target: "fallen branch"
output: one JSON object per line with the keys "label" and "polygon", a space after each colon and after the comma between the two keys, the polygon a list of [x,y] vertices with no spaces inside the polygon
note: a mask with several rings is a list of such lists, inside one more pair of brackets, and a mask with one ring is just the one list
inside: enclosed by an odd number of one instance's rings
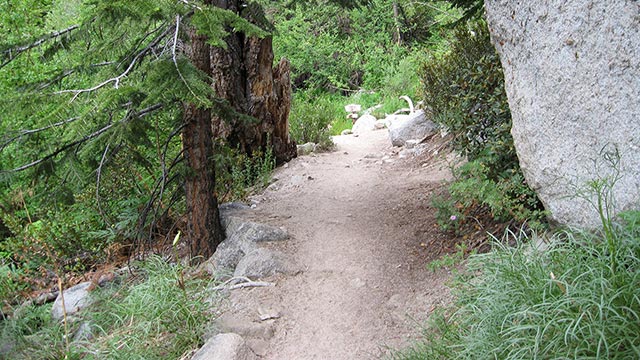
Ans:
{"label": "fallen branch", "polygon": [[[213,290],[233,290],[242,288],[253,287],[262,287],[275,286],[275,283],[258,281],[253,281],[247,277],[239,276],[238,277],[234,277],[213,288]],[[243,281],[240,283],[234,283],[238,281]]]}
{"label": "fallen branch", "polygon": [[414,106],[412,101],[408,96],[404,95],[402,96],[400,96],[399,99],[403,99],[403,100],[407,101],[407,102],[409,106],[409,111],[411,114],[415,112]]}

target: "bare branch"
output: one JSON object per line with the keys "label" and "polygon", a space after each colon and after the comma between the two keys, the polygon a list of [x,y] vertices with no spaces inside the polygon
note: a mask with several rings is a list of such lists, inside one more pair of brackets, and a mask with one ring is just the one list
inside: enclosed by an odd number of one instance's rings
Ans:
{"label": "bare branch", "polygon": [[17,58],[20,54],[28,50],[39,46],[45,42],[51,39],[59,37],[70,32],[79,28],[79,25],[74,25],[62,30],[53,32],[49,34],[42,37],[33,43],[10,49],[3,51],[2,55],[8,58],[4,63],[0,64],[0,69],[7,65]]}
{"label": "bare branch", "polygon": [[254,281],[247,277],[242,276],[232,277],[232,278],[211,289],[214,290],[231,290],[249,287],[262,287],[275,286],[275,283],[258,281]]}
{"label": "bare branch", "polygon": [[131,114],[129,112],[120,122],[112,123],[78,140],[69,143],[62,146],[48,155],[23,166],[2,172],[2,173],[9,172],[17,172],[25,170],[35,166],[53,158],[59,154],[65,151],[82,144],[101,135],[116,125],[136,118],[140,118],[150,113],[163,107],[163,104],[156,104],[147,108]]}
{"label": "bare branch", "polygon": [[104,165],[109,150],[110,144],[107,144],[104,151],[99,165],[96,171],[97,172],[96,187],[96,201],[98,210],[102,218],[107,225],[111,225],[102,208],[100,197],[100,185],[103,165]]}
{"label": "bare branch", "polygon": [[[189,91],[193,96],[201,101],[206,102],[198,96],[192,89],[189,85],[179,68],[177,61],[177,53],[176,51],[178,40],[179,29],[181,20],[180,15],[176,15],[176,21],[175,30],[172,49],[172,58],[177,72],[180,78],[185,85]],[[189,4],[186,1],[184,2]]]}
{"label": "bare branch", "polygon": [[157,37],[147,46],[139,52],[137,53],[123,73],[115,77],[106,80],[101,83],[90,88],[84,89],[64,90],[53,93],[56,94],[73,93],[74,95],[71,101],[73,101],[81,94],[95,91],[111,83],[114,83],[114,87],[117,89],[121,80],[127,76],[136,65],[158,45],[171,31],[171,27],[169,27]]}

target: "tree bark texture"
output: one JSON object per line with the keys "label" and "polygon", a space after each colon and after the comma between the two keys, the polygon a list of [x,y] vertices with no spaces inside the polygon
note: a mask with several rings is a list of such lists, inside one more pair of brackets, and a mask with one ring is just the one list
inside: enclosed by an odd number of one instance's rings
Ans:
{"label": "tree bark texture", "polygon": [[[212,48],[211,55],[211,73],[214,80],[214,88],[219,97],[226,100],[236,112],[248,115],[258,120],[251,123],[240,119],[224,120],[219,116],[213,115],[214,135],[226,138],[230,145],[239,149],[249,155],[256,151],[264,151],[271,148],[278,164],[288,161],[296,156],[296,145],[289,135],[289,114],[291,103],[290,65],[287,59],[281,60],[277,66],[273,69],[273,60],[272,37],[266,37],[261,39],[240,33],[232,33],[225,39],[228,49]],[[233,11],[258,26],[265,28],[262,9],[258,6],[241,7],[241,1],[217,0],[216,6]]]}
{"label": "tree bark texture", "polygon": [[[219,218],[218,205],[215,193],[215,175],[213,159],[213,134],[211,124],[211,110],[199,108],[193,104],[186,103],[184,107],[183,119],[185,126],[182,133],[184,156],[189,169],[186,178],[185,186],[187,210],[187,235],[190,245],[191,257],[197,262],[208,259],[215,251],[218,245],[223,239],[223,233]],[[191,28],[187,31],[189,39],[185,50],[187,55],[198,69],[208,73],[210,67],[210,47],[206,42],[206,37],[197,35],[195,29]]]}

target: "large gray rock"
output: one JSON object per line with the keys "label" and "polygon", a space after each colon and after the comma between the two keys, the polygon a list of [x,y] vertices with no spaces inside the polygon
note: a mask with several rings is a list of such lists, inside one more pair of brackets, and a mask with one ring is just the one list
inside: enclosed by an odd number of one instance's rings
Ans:
{"label": "large gray rock", "polygon": [[[55,320],[63,320],[65,311],[67,316],[68,317],[72,317],[82,310],[90,306],[93,302],[89,292],[92,286],[92,282],[84,282],[63,291],[63,293],[58,295],[52,307],[52,318]],[[64,312],[63,309],[63,297],[64,299]]]}
{"label": "large gray rock", "polygon": [[[554,220],[562,224],[584,227],[597,227],[600,221],[597,213],[588,201],[578,196],[589,181],[612,177],[619,171],[619,178],[612,194],[615,204],[614,212],[640,208],[640,2],[628,0],[531,0],[525,3],[508,0],[485,0],[486,14],[493,41],[499,53],[504,70],[508,98],[513,120],[512,134],[520,163],[528,183],[537,193]],[[606,158],[612,159],[618,164],[612,165]]]}
{"label": "large gray rock", "polygon": [[240,234],[236,233],[219,244],[214,254],[210,260],[214,267],[207,272],[211,272],[215,270],[233,270],[245,254],[257,248],[255,243],[248,241],[244,238]]}
{"label": "large gray rock", "polygon": [[233,276],[242,276],[252,278],[262,278],[274,275],[279,273],[288,274],[293,272],[293,269],[281,253],[267,249],[261,248],[257,248],[247,253],[238,263]]}
{"label": "large gray rock", "polygon": [[238,231],[238,229],[246,222],[243,218],[236,216],[221,216],[221,224],[227,238],[230,237]]}
{"label": "large gray rock", "polygon": [[372,115],[367,115],[362,116],[357,119],[352,128],[352,132],[355,134],[360,134],[371,131],[375,130],[375,127],[377,119]]}
{"label": "large gray rock", "polygon": [[421,140],[430,135],[436,132],[437,128],[436,124],[427,118],[426,113],[422,110],[417,110],[416,112],[406,115],[394,115],[389,117],[388,120],[389,135],[393,146],[404,146],[407,140]]}
{"label": "large gray rock", "polygon": [[281,228],[254,222],[246,221],[240,225],[235,233],[242,237],[248,241],[255,242],[283,241],[289,238],[289,235],[287,231]]}
{"label": "large gray rock", "polygon": [[257,360],[257,357],[247,345],[245,341],[240,335],[233,333],[226,333],[217,335],[211,338],[192,356],[191,360]]}
{"label": "large gray rock", "polygon": [[250,211],[251,211],[251,207],[245,204],[237,202],[230,202],[219,205],[219,211],[221,223],[222,227],[225,232],[226,237],[230,237],[245,221],[242,217],[242,215]]}
{"label": "large gray rock", "polygon": [[[243,256],[257,248],[256,244],[261,242],[278,241],[282,241],[288,239],[289,235],[286,230],[272,226],[248,221],[240,222],[239,218],[230,217],[227,226],[227,236],[229,237],[220,244],[211,259],[214,268],[220,270],[232,270],[236,267]],[[207,272],[211,272],[214,269],[211,269]]]}

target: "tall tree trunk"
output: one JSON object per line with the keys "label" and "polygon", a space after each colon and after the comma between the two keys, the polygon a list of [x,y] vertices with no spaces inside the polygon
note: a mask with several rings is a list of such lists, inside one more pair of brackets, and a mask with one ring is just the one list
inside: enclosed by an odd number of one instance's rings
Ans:
{"label": "tall tree trunk", "polygon": [[[214,115],[215,134],[226,138],[231,145],[239,148],[250,156],[253,151],[263,151],[270,148],[279,164],[296,156],[296,147],[289,135],[289,113],[291,102],[291,91],[289,62],[284,58],[274,70],[273,61],[272,37],[260,38],[248,37],[241,33],[233,33],[226,38],[227,49],[212,48],[212,64],[211,73],[215,80],[214,88],[219,97],[226,100],[237,112],[254,117],[258,122],[251,123],[241,120],[223,121],[223,119]],[[251,4],[244,8],[239,0],[216,0],[217,6],[234,12],[251,22],[263,28],[270,26],[258,4]]]}
{"label": "tall tree trunk", "polygon": [[400,15],[399,6],[398,2],[394,1],[392,5],[393,9],[393,15],[395,27],[395,32],[394,30],[393,38],[397,45],[401,45],[402,43],[402,35],[400,27]]}
{"label": "tall tree trunk", "polygon": [[[207,259],[212,255],[223,238],[223,233],[219,217],[217,200],[215,194],[215,175],[213,157],[213,134],[211,124],[211,110],[199,108],[193,104],[185,104],[183,119],[185,126],[182,133],[182,137],[185,160],[190,169],[186,177],[185,187],[188,222],[187,228],[192,260],[199,262]],[[206,37],[196,34],[195,29],[191,28],[187,31],[189,39],[186,50],[187,55],[198,69],[206,73],[210,72],[210,47],[206,42]]]}

